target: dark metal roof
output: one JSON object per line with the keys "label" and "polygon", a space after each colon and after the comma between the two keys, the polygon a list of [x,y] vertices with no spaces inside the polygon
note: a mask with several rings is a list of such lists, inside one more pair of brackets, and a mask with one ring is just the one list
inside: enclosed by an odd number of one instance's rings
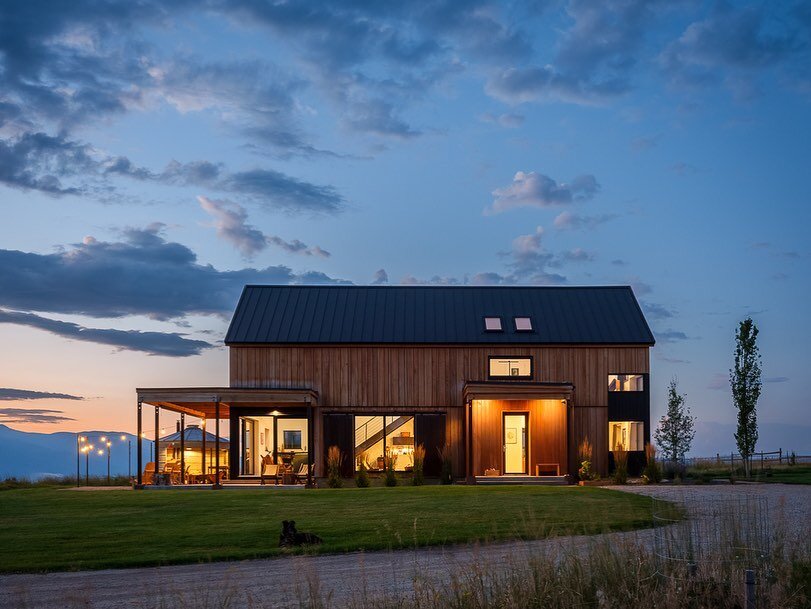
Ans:
{"label": "dark metal roof", "polygon": [[[225,339],[226,344],[581,344],[654,344],[654,338],[630,287],[526,287],[342,286],[249,286],[244,289]],[[515,332],[513,318],[517,316],[530,316],[534,332]],[[484,332],[485,316],[501,316],[503,332]]]}

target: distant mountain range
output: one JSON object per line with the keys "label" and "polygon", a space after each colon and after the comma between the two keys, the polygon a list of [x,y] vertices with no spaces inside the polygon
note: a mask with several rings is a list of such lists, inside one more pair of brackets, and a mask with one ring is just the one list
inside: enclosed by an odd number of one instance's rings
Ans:
{"label": "distant mountain range", "polygon": [[[37,479],[47,475],[76,476],[77,454],[77,434],[72,432],[39,433],[18,431],[0,423],[0,479],[11,477]],[[110,466],[111,474],[128,474],[128,441],[132,441],[132,474],[136,473],[136,435],[113,431],[87,431],[80,434],[87,437],[96,448],[102,448],[101,437],[106,436],[112,442]],[[87,461],[90,476],[107,476],[107,455],[99,456],[95,449]],[[144,441],[145,461],[148,461],[151,442]],[[80,461],[81,476],[85,475],[85,455],[81,454]],[[126,440],[120,440],[123,434]]]}

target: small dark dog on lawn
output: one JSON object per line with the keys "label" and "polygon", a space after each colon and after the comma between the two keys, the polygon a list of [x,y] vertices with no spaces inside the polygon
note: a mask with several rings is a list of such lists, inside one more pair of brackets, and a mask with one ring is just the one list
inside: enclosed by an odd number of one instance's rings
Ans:
{"label": "small dark dog on lawn", "polygon": [[313,533],[303,532],[301,533],[296,530],[295,521],[290,521],[284,520],[282,523],[282,531],[279,540],[279,547],[289,547],[300,546],[306,544],[322,544],[322,539]]}

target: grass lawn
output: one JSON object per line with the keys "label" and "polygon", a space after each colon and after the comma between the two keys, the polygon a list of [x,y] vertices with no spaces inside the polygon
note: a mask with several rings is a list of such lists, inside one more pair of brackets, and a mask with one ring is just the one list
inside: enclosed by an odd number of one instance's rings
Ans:
{"label": "grass lawn", "polygon": [[538,538],[552,535],[594,533],[651,526],[650,499],[634,494],[589,487],[514,487],[426,486],[389,488],[256,491],[79,491],[44,488],[0,491],[0,572],[94,569],[265,557],[279,554],[278,539],[282,519],[295,519],[299,530],[317,533],[324,541],[318,552],[343,552],[496,540]]}

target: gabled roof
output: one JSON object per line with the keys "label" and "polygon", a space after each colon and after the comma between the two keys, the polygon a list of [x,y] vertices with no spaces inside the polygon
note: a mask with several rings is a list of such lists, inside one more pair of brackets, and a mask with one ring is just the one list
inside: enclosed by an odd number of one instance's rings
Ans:
{"label": "gabled roof", "polygon": [[[329,286],[270,286],[248,285],[243,291],[225,339],[227,345],[250,344],[618,344],[653,345],[655,341],[630,287],[527,287]],[[518,316],[528,316],[532,319],[533,332],[515,332],[514,318]],[[485,332],[484,317],[501,316],[503,332]]]}
{"label": "gabled roof", "polygon": [[[202,443],[203,435],[203,430],[197,426],[187,426],[184,432],[184,443]],[[160,443],[169,442],[180,442],[180,431],[175,432],[159,438]],[[206,430],[205,434],[206,442],[211,444],[213,447],[216,440],[216,436]],[[228,439],[220,437],[220,444],[228,444]]]}

